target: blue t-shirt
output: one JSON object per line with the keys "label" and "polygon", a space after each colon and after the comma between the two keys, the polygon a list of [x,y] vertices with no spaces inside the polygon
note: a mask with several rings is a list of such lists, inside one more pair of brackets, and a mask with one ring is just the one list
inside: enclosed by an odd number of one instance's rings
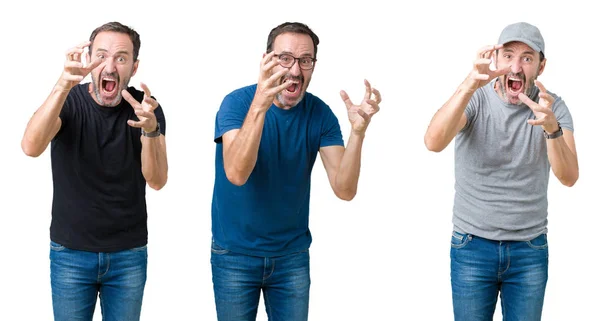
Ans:
{"label": "blue t-shirt", "polygon": [[339,124],[336,116],[324,102],[308,92],[298,105],[288,110],[281,109],[272,104],[266,115],[256,164],[246,183],[241,186],[234,185],[227,178],[224,170],[223,157],[222,135],[231,130],[241,128],[253,99],[257,86],[255,84],[234,91],[225,97],[217,114],[215,128],[216,155],[215,160],[215,181],[212,204],[212,227],[213,241],[218,245],[233,252],[255,256],[271,257],[289,254],[309,248],[312,240],[308,225],[311,172],[318,152],[321,147],[344,144]]}

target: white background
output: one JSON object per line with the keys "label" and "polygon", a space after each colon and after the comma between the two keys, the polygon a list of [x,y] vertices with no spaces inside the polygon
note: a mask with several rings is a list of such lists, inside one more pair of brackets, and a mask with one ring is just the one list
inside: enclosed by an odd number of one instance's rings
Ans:
{"label": "white background", "polygon": [[[214,171],[214,118],[224,94],[257,81],[259,64],[270,29],[285,21],[305,21],[320,37],[317,64],[309,91],[325,100],[338,116],[346,142],[350,126],[338,90],[345,89],[353,100],[361,101],[364,77],[383,93],[383,101],[366,134],[358,196],[349,203],[334,198],[320,160],[316,162],[313,177],[310,224],[314,239],[311,249],[312,284],[310,306],[310,320],[452,320],[449,259],[453,189],[453,144],[439,154],[427,151],[422,139],[432,115],[445,102],[468,73],[478,48],[495,43],[504,25],[523,20],[539,26],[546,41],[547,67],[540,79],[548,89],[562,96],[573,115],[581,178],[573,188],[564,187],[552,175],[549,190],[550,273],[544,309],[544,320],[596,320],[599,280],[596,240],[598,225],[599,140],[597,86],[598,12],[576,1],[555,3],[546,1],[413,1],[401,3],[394,1],[213,1],[200,3],[172,1],[93,1],[3,2],[0,9],[1,72],[0,81],[2,116],[0,207],[0,320],[52,320],[49,272],[49,233],[52,187],[49,150],[36,159],[24,156],[19,144],[28,119],[42,103],[61,73],[65,50],[88,39],[92,29],[114,19],[135,28],[141,35],[140,65],[131,85],[144,81],[162,105],[167,118],[169,182],[159,193],[148,188],[149,267],[141,320],[216,320],[210,268],[210,213]],[[261,301],[258,320],[267,320]],[[495,321],[501,319],[498,305]],[[101,320],[98,307],[95,320]]]}

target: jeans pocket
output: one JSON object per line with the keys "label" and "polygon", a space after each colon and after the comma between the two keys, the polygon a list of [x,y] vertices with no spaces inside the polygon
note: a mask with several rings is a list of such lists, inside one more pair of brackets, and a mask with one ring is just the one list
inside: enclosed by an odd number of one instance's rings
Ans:
{"label": "jeans pocket", "polygon": [[537,250],[541,250],[546,249],[548,248],[547,235],[545,234],[541,234],[535,238],[525,242],[531,248]]}
{"label": "jeans pocket", "polygon": [[225,249],[218,245],[213,241],[212,240],[211,247],[211,251],[213,254],[222,255],[229,253],[229,250]]}
{"label": "jeans pocket", "polygon": [[64,251],[66,248],[60,244],[56,243],[52,241],[50,241],[50,249],[54,251]]}
{"label": "jeans pocket", "polygon": [[462,248],[468,244],[471,241],[472,237],[470,234],[465,234],[454,231],[452,232],[451,243],[451,247],[457,249]]}

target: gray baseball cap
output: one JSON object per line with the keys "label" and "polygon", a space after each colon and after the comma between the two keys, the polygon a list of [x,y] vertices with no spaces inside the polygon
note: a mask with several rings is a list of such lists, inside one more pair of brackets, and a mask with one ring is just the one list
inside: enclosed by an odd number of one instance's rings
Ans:
{"label": "gray baseball cap", "polygon": [[538,28],[528,23],[524,22],[520,22],[512,24],[505,27],[499,37],[498,44],[505,44],[509,42],[515,41],[522,42],[526,44],[536,51],[541,52],[545,55],[545,45],[544,40]]}

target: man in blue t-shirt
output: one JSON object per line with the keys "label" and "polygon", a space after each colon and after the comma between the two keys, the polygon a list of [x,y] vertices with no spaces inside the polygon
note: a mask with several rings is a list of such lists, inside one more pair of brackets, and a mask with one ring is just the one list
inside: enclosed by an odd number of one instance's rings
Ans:
{"label": "man in blue t-shirt", "polygon": [[253,320],[256,316],[261,290],[264,294],[265,306],[270,320],[306,320],[308,316],[308,303],[310,282],[308,249],[311,243],[311,236],[308,225],[310,190],[310,176],[318,151],[322,159],[333,191],[340,199],[351,200],[356,194],[360,168],[361,151],[365,133],[372,116],[379,111],[380,95],[365,79],[366,93],[360,105],[353,104],[344,90],[340,94],[346,105],[352,129],[346,149],[336,116],[322,100],[306,91],[315,66],[318,40],[317,35],[302,23],[284,23],[271,30],[267,43],[267,49],[261,62],[258,83],[235,90],[225,97],[217,114],[215,128],[216,155],[215,166],[216,173],[212,206],[212,229],[213,237],[211,259],[217,314],[219,320]]}

